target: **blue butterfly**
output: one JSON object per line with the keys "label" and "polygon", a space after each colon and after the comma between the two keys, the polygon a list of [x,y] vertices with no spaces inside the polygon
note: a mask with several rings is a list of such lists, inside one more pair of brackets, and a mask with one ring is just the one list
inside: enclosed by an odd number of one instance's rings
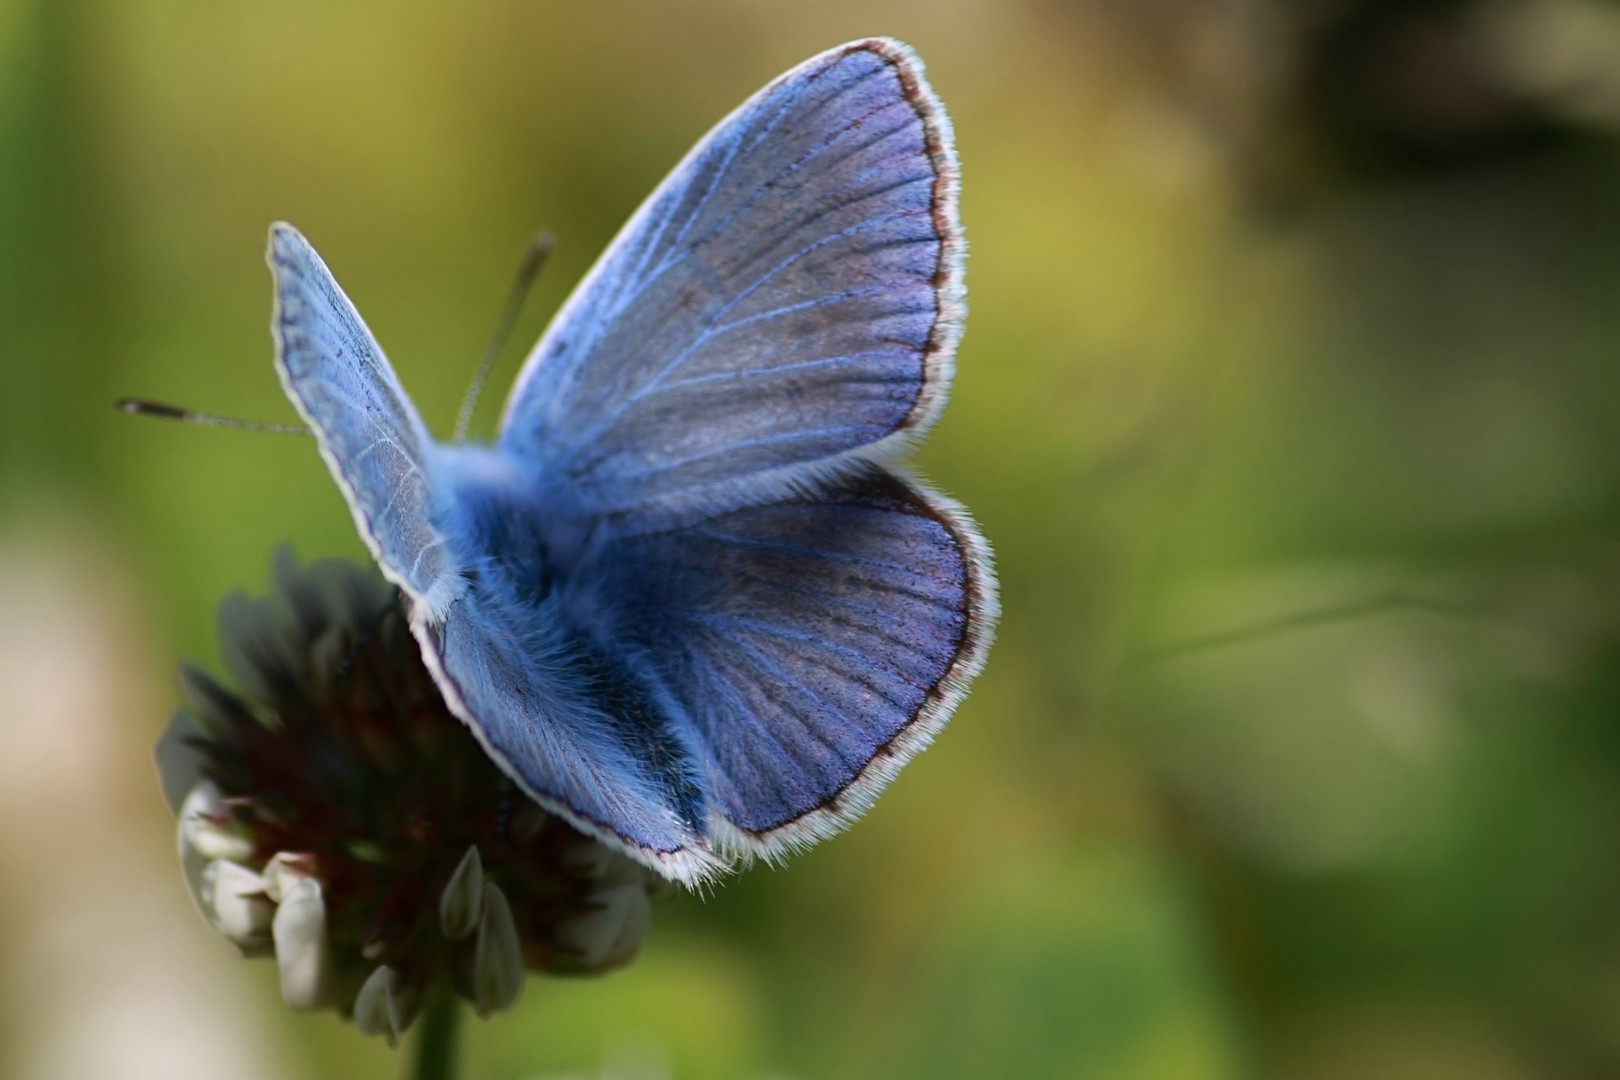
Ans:
{"label": "blue butterfly", "polygon": [[931,426],[944,405],[965,315],[957,160],[949,122],[915,54],[900,42],[873,38],[833,48],[776,79],[708,133],[634,215],[553,319],[514,383],[494,445],[435,443],[365,325],[312,247],[291,225],[272,226],[267,257],[274,275],[276,366],[382,571],[409,599],[413,632],[448,703],[508,775],[541,805],[669,878],[694,886],[740,859],[778,857],[845,828],[941,729],[984,662],[998,608],[988,546],[963,508],[897,469],[892,461]]}

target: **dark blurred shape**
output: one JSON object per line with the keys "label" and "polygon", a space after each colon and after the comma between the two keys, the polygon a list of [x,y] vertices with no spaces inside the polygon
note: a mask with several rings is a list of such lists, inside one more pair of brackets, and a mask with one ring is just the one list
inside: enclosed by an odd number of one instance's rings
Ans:
{"label": "dark blurred shape", "polygon": [[1307,5],[1273,0],[1157,0],[1142,4],[1108,2],[1086,6],[1076,38],[1115,37],[1126,54],[1149,70],[1148,82],[1134,91],[1169,106],[1193,125],[1221,158],[1249,202],[1269,211],[1345,186],[1472,170],[1608,142],[1620,131],[1620,7],[1598,0],[1345,0]]}
{"label": "dark blurred shape", "polygon": [[[1297,95],[1298,120],[1336,171],[1348,177],[1376,178],[1430,170],[1463,169],[1550,149],[1590,136],[1590,129],[1572,118],[1564,101],[1524,85],[1513,48],[1505,48],[1498,25],[1510,22],[1501,4],[1467,0],[1363,0],[1339,5],[1317,22],[1302,27]],[[1534,18],[1533,9],[1554,4],[1522,5],[1522,18]]]}

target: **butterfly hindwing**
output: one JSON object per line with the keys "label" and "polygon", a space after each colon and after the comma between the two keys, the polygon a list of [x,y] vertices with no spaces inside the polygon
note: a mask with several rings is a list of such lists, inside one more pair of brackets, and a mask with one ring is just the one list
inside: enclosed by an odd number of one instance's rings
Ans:
{"label": "butterfly hindwing", "polygon": [[654,660],[704,751],[720,841],[743,853],[772,855],[816,840],[858,816],[899,768],[932,739],[983,662],[996,609],[987,549],[965,514],[944,498],[873,465],[820,491],[729,512],[682,528],[624,538],[603,551],[602,571],[623,618],[622,641]]}
{"label": "butterfly hindwing", "polygon": [[948,121],[922,77],[921,63],[903,44],[876,40],[853,43],[818,56],[775,81],[717,126],[648,199],[586,278],[533,351],[510,397],[499,442],[549,480],[568,485],[597,514],[737,504],[778,492],[842,456],[924,428],[942,403],[963,312],[955,160]]}
{"label": "butterfly hindwing", "polygon": [[476,579],[439,624],[419,622],[414,626],[430,666],[453,711],[464,718],[491,755],[529,794],[576,825],[675,879],[694,885],[719,867],[705,840],[705,796],[694,770],[697,759],[657,689],[634,668],[581,633],[554,598],[536,605],[514,601],[498,577]]}
{"label": "butterfly hindwing", "polygon": [[289,398],[314,432],[322,454],[351,509],[360,532],[388,578],[435,611],[447,606],[456,586],[442,538],[429,522],[431,442],[424,426],[367,327],[316,252],[295,228],[280,222],[271,228],[267,258],[274,277],[275,297],[272,331],[276,344],[276,367]]}

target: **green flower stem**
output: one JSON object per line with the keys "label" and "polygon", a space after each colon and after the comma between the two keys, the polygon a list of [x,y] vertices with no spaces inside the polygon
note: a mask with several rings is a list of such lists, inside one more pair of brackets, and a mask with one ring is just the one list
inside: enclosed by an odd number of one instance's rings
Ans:
{"label": "green flower stem", "polygon": [[454,992],[446,987],[440,987],[433,992],[419,1021],[413,1060],[407,1076],[412,1080],[452,1080],[456,1074],[456,1048],[461,1009]]}

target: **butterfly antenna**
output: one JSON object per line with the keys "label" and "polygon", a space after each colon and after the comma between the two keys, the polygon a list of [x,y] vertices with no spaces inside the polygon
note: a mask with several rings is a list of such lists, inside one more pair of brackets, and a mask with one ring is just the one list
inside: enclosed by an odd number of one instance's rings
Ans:
{"label": "butterfly antenna", "polygon": [[287,424],[252,421],[190,410],[169,404],[144,399],[122,398],[115,402],[115,407],[121,411],[133,414],[202,425],[274,434],[308,436],[311,432],[307,426],[296,424]]}
{"label": "butterfly antenna", "polygon": [[463,440],[469,430],[476,405],[489,374],[516,322],[534,282],[555,245],[555,238],[548,232],[540,232],[530,244],[514,277],[500,320],[466,393],[458,415],[453,437],[454,441]]}

